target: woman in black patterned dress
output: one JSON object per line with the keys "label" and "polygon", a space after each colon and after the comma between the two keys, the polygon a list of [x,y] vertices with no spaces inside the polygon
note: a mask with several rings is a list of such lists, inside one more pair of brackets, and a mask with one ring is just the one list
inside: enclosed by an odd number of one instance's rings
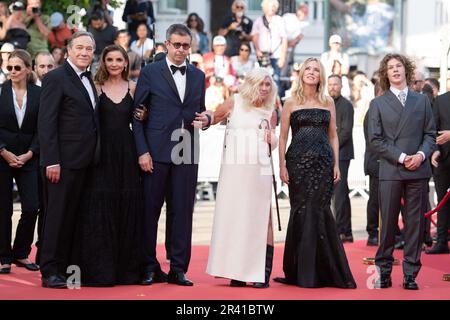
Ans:
{"label": "woman in black patterned dress", "polygon": [[[330,206],[334,183],[340,180],[338,152],[339,147],[335,119],[335,107],[333,101],[325,96],[325,81],[323,67],[316,58],[308,58],[302,66],[296,86],[293,91],[293,97],[286,101],[282,114],[280,140],[280,176],[282,181],[289,185],[289,192],[291,208],[285,246],[283,264],[284,278],[274,278],[275,281],[309,288],[326,287],[356,288],[356,284],[351,273],[345,253],[337,232],[335,220],[331,213]],[[286,153],[286,145],[290,126],[292,130],[292,141]]]}

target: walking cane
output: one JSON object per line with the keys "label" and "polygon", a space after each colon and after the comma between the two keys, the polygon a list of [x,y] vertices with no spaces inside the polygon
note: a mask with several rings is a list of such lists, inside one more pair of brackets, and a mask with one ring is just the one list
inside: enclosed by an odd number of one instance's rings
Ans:
{"label": "walking cane", "polygon": [[[278,229],[279,231],[283,230],[281,228],[280,216],[278,200],[277,195],[277,190],[276,181],[273,162],[272,153],[271,143],[268,143],[269,152],[269,156],[271,164],[272,175],[273,181],[273,185],[275,196],[276,207],[277,211]],[[261,129],[268,129],[270,130],[270,124],[268,120],[266,119],[262,119],[260,124],[259,127]],[[266,127],[264,128],[263,127],[262,123],[266,122]]]}

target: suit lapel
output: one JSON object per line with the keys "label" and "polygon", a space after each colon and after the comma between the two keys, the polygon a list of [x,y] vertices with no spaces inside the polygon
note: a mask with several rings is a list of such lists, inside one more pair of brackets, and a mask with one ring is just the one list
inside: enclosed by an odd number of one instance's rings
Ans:
{"label": "suit lapel", "polygon": [[414,111],[416,106],[417,96],[412,90],[408,90],[407,100],[406,101],[405,106],[401,115],[400,119],[395,136],[395,137],[399,137],[398,136],[403,127],[407,122],[409,118]]}
{"label": "suit lapel", "polygon": [[34,88],[29,84],[28,83],[27,90],[27,102],[26,109],[24,117],[22,124],[22,129],[27,122],[30,116],[28,115],[33,112],[35,105],[35,103],[33,102],[37,101],[34,94],[35,94]]}
{"label": "suit lapel", "polygon": [[4,93],[6,96],[8,108],[10,113],[14,120],[15,129],[20,130],[18,123],[18,121],[16,115],[14,102],[13,95],[12,85],[11,81],[8,81],[7,83],[6,81],[3,87]]}
{"label": "suit lapel", "polygon": [[[82,92],[88,103],[88,106],[90,106],[92,111],[94,110],[94,106],[92,106],[92,103],[88,92],[85,87],[80,78],[75,71],[66,60],[65,64],[66,70],[67,70],[69,75],[72,79],[73,84]],[[94,92],[95,97],[96,96],[95,87],[94,85],[92,88]]]}
{"label": "suit lapel", "polygon": [[195,68],[192,65],[188,64],[187,63],[186,80],[186,87],[184,99],[183,101],[185,102],[190,93],[191,87],[194,80],[194,70],[191,68]]}
{"label": "suit lapel", "polygon": [[179,101],[181,102],[181,99],[178,92],[175,81],[174,80],[171,72],[167,64],[165,59],[161,61],[161,71],[164,77],[167,81],[174,92]]}
{"label": "suit lapel", "polygon": [[401,115],[404,109],[399,99],[389,90],[388,89],[385,96],[387,100],[390,107],[399,115]]}

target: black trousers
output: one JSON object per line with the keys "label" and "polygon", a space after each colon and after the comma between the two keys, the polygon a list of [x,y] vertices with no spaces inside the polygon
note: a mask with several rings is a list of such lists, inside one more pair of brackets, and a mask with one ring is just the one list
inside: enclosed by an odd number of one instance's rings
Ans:
{"label": "black trousers", "polygon": [[367,204],[367,223],[366,230],[370,238],[378,238],[379,218],[379,212],[380,208],[379,203],[379,181],[377,176],[369,176],[369,198]]}
{"label": "black trousers", "polygon": [[198,165],[194,164],[183,164],[177,165],[166,163],[154,162],[154,169],[153,173],[144,175],[144,202],[145,206],[143,224],[143,267],[144,271],[154,271],[161,268],[156,256],[157,234],[158,222],[165,196],[167,186],[170,184],[172,209],[172,221],[170,243],[170,250],[171,256],[170,265],[170,269],[175,272],[187,272],[191,255],[192,223],[192,218],[195,200],[195,196],[198,170]]}
{"label": "black trousers", "polygon": [[[440,244],[447,244],[448,240],[448,231],[450,227],[450,201],[447,201],[446,203],[438,213],[437,216],[437,242]],[[440,170],[439,173],[434,175],[434,179],[436,191],[438,198],[438,203],[442,200],[447,192],[447,189],[450,188],[450,168],[444,170]]]}
{"label": "black trousers", "polygon": [[339,161],[339,167],[341,175],[341,181],[337,183],[334,187],[334,194],[332,200],[332,205],[334,214],[336,218],[337,229],[339,234],[343,234],[347,236],[352,236],[351,215],[351,205],[349,196],[348,177],[348,173],[350,162],[350,160],[345,160],[343,161]]}
{"label": "black trousers", "polygon": [[166,259],[170,260],[171,256],[171,243],[172,229],[173,219],[171,193],[171,189],[167,185],[165,198],[166,208],[166,216],[165,237],[165,243],[166,255]]}
{"label": "black trousers", "polygon": [[382,222],[381,239],[379,247],[376,254],[375,263],[380,269],[381,274],[386,276],[391,274],[392,270],[393,256],[395,241],[395,230],[398,223],[398,218],[400,210],[402,196],[404,195],[404,203],[403,216],[404,226],[403,233],[405,242],[404,249],[403,269],[404,275],[416,277],[421,267],[421,263],[420,259],[422,248],[423,239],[425,234],[425,221],[424,214],[427,206],[428,198],[428,179],[422,179],[418,180],[394,181],[386,181],[380,180],[379,191]]}
{"label": "black trousers", "polygon": [[53,184],[45,178],[44,184],[45,214],[45,220],[43,225],[40,254],[41,272],[44,277],[48,277],[57,274],[66,274],[67,268],[69,264],[73,242],[73,238],[77,219],[79,212],[79,206],[81,194],[84,186],[87,169],[71,170],[73,169],[61,169],[61,174],[59,183]]}
{"label": "black trousers", "polygon": [[[30,254],[33,241],[35,228],[39,205],[38,190],[38,169],[33,170],[12,169],[0,170],[0,264],[11,264],[14,259],[26,259]],[[13,202],[13,178],[16,182],[21,201],[22,213],[17,228],[13,246],[11,248],[12,228]]]}

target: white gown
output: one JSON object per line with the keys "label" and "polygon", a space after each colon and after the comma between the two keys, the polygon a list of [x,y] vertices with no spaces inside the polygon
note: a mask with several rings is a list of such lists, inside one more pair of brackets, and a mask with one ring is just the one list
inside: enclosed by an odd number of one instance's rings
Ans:
{"label": "white gown", "polygon": [[[271,210],[272,175],[268,151],[268,145],[264,140],[264,131],[259,128],[263,118],[270,122],[273,110],[258,108],[246,105],[243,99],[238,94],[234,96],[234,107],[228,121],[223,150],[222,162],[218,185],[211,243],[207,268],[206,272],[210,275],[247,282],[265,282],[265,262],[269,217]],[[274,141],[275,147],[278,142]]]}

